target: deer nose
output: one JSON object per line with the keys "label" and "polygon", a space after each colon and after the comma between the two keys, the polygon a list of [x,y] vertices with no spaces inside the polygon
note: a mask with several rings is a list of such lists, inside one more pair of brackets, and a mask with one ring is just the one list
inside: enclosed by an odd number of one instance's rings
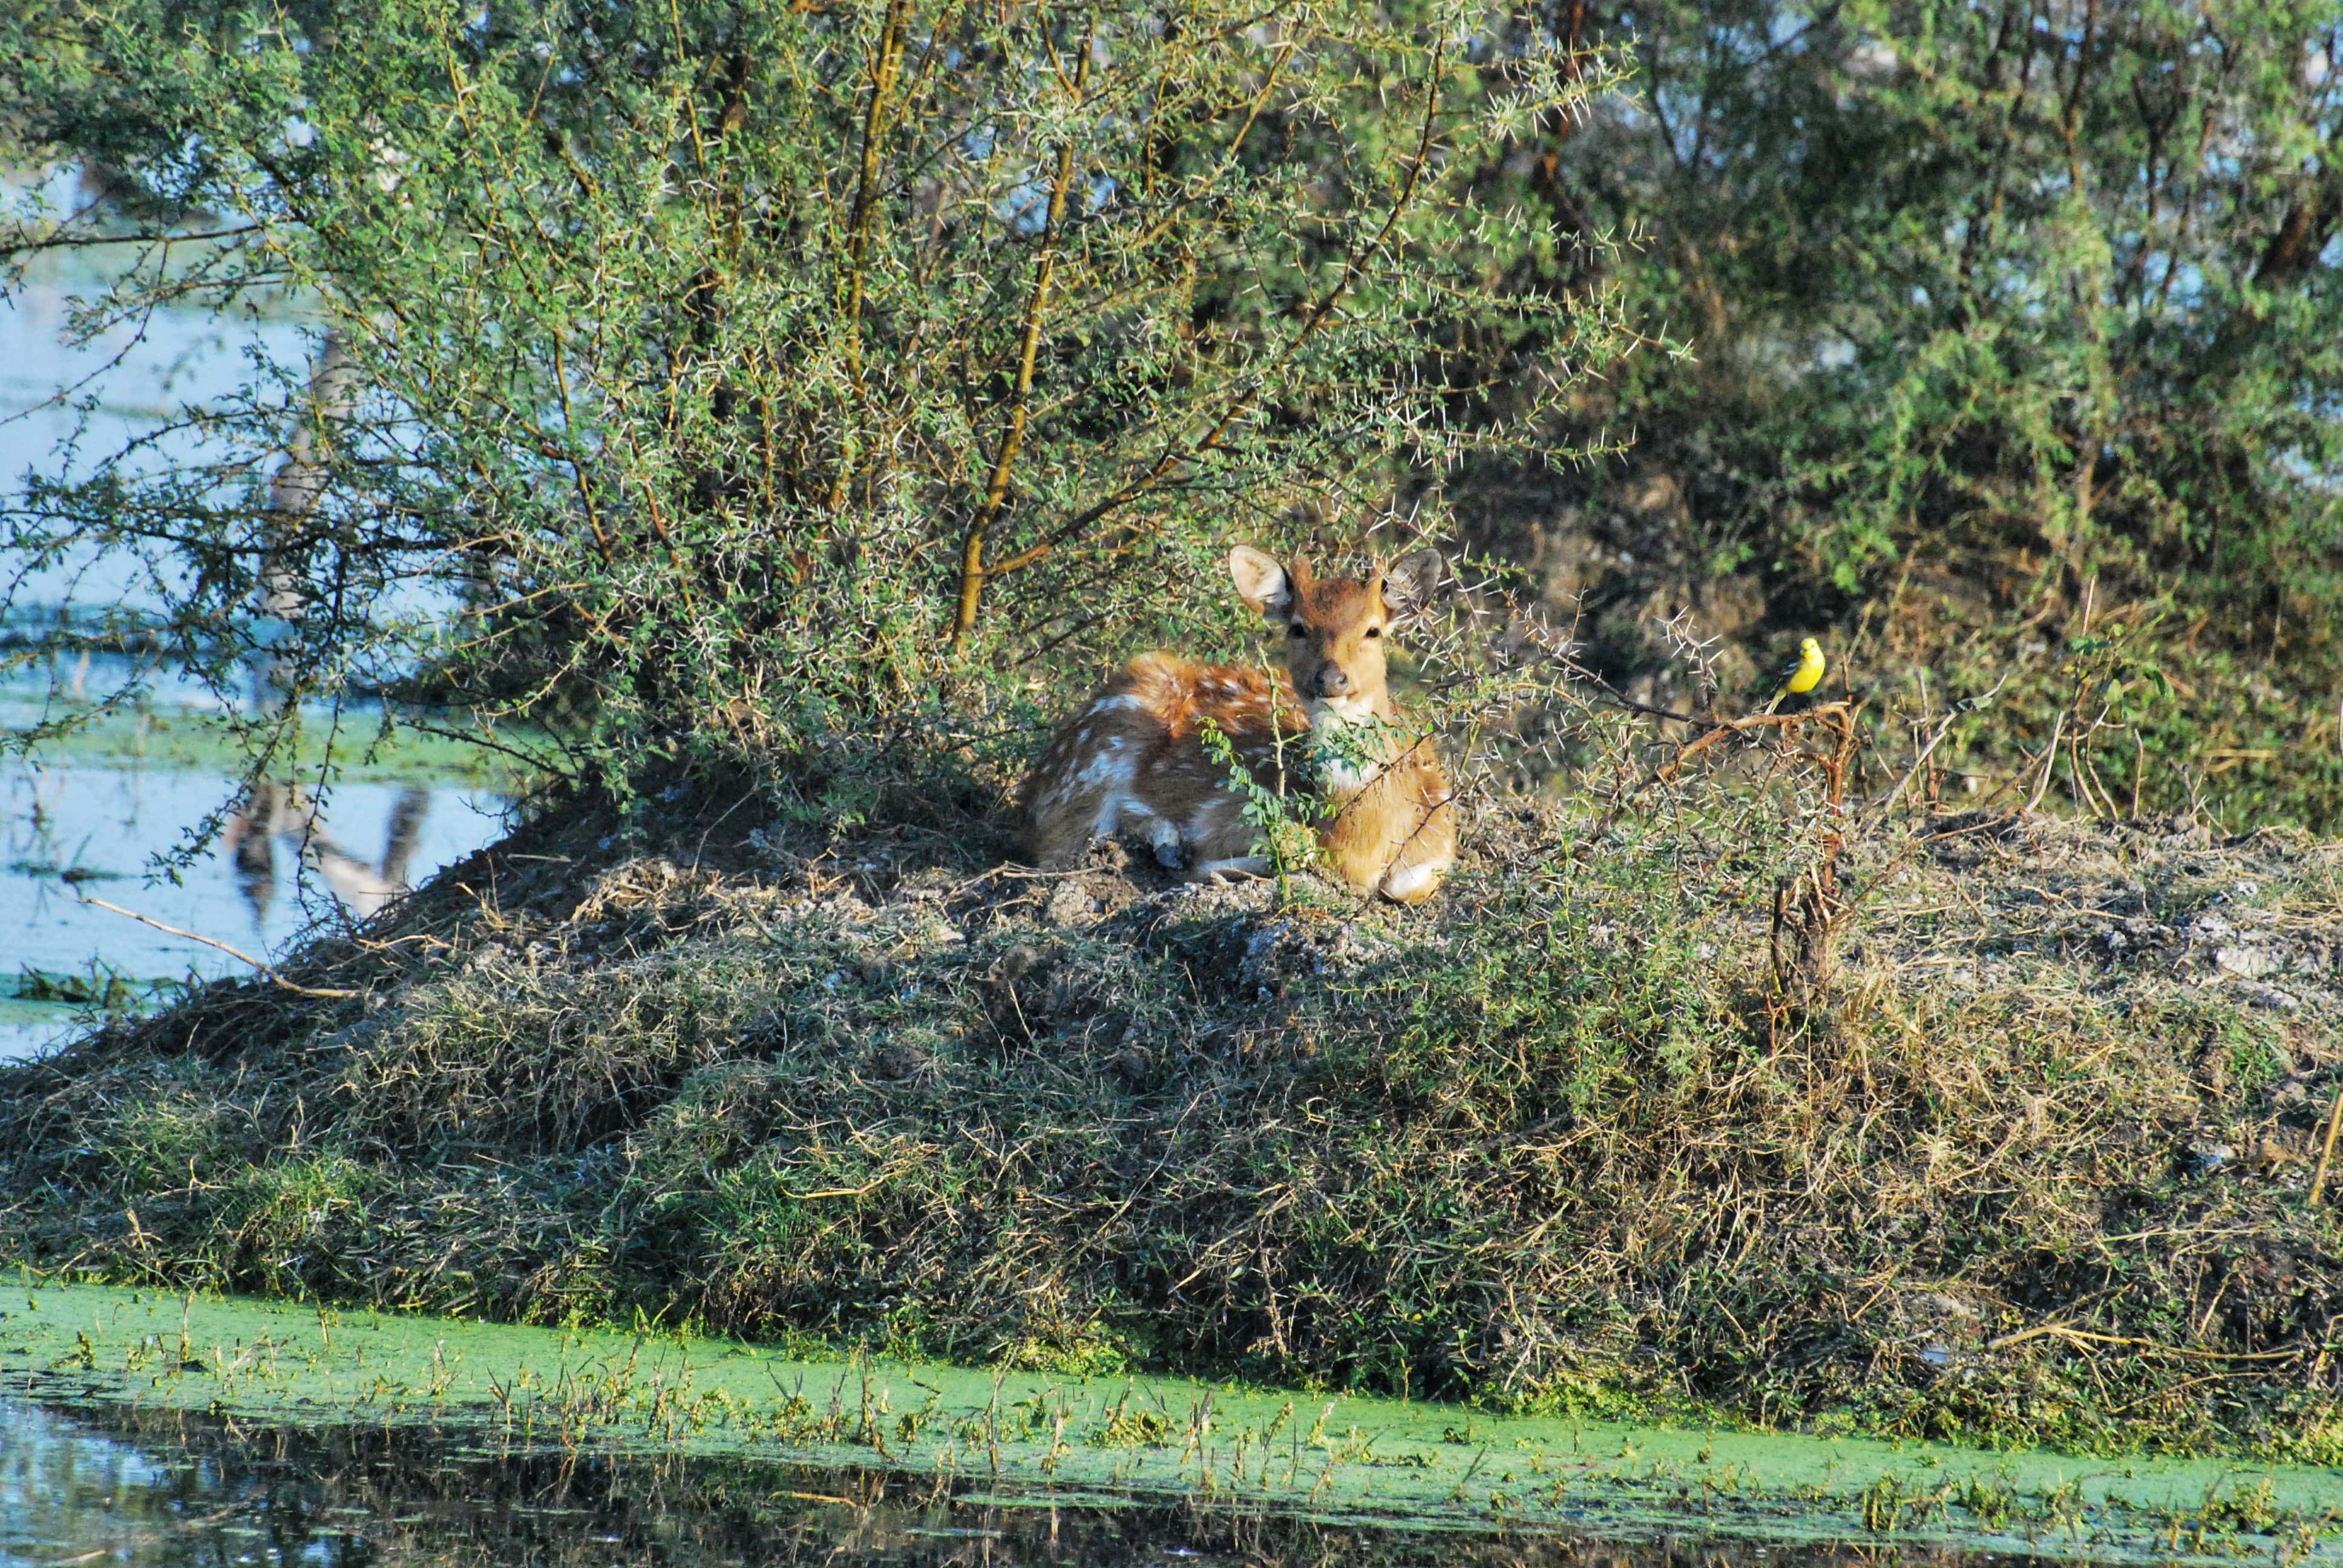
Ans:
{"label": "deer nose", "polygon": [[1352,688],[1351,677],[1337,664],[1329,662],[1320,666],[1311,679],[1309,695],[1319,698],[1330,698],[1346,695]]}

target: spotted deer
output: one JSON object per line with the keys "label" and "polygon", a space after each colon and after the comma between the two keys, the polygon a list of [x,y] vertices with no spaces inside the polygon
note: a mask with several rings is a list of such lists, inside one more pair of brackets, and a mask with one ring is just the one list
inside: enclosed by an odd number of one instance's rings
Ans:
{"label": "spotted deer", "polygon": [[1303,559],[1286,565],[1257,548],[1237,547],[1228,563],[1239,596],[1282,631],[1283,668],[1202,664],[1163,650],[1139,657],[1058,729],[1022,788],[1031,859],[1046,869],[1075,865],[1095,839],[1126,832],[1144,839],[1161,863],[1202,881],[1266,874],[1270,868],[1226,769],[1207,752],[1201,732],[1214,726],[1256,778],[1276,784],[1279,762],[1294,774],[1315,749],[1314,788],[1332,812],[1316,828],[1326,864],[1355,891],[1413,904],[1433,895],[1454,859],[1455,813],[1448,783],[1432,744],[1404,733],[1387,689],[1387,628],[1428,602],[1443,568],[1437,551],[1421,548],[1370,579],[1314,578]]}

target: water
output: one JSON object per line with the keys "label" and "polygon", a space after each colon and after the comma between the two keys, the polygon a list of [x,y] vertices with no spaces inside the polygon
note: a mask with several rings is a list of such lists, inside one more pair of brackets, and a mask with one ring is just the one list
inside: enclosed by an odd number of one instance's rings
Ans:
{"label": "water", "polygon": [[[414,883],[501,834],[504,799],[482,784],[477,759],[431,754],[339,785],[322,797],[280,791],[236,821],[229,815],[241,762],[203,720],[219,713],[219,698],[169,670],[104,654],[66,668],[19,669],[0,680],[0,728],[19,730],[137,682],[150,694],[141,708],[33,759],[0,759],[0,1061],[24,1057],[72,1034],[81,1016],[57,994],[106,996],[151,1000],[155,983],[251,972],[252,966],[211,942],[266,960],[279,960],[307,932],[371,912],[402,884]],[[297,309],[280,302],[259,313],[163,310],[76,348],[63,342],[74,297],[94,294],[133,252],[100,248],[47,253],[0,302],[0,489],[30,474],[85,476],[99,458],[146,440],[142,467],[196,457],[188,432],[162,432],[188,407],[218,402],[251,377],[250,353],[300,373],[311,348]],[[62,606],[157,608],[152,587],[126,558],[75,558],[30,575],[0,553],[0,581],[18,618],[37,620]],[[0,183],[0,199],[38,190],[56,211],[72,210],[90,198],[75,170],[55,169]],[[342,715],[351,761],[374,725],[364,710]],[[176,868],[162,865],[220,827],[232,831]],[[174,935],[93,902],[97,900],[191,935]]]}
{"label": "water", "polygon": [[[285,1472],[311,1511],[365,1506],[397,1524],[457,1499],[548,1498],[593,1516],[603,1493],[628,1498],[629,1520],[599,1545],[664,1542],[671,1561],[723,1563],[830,1550],[846,1556],[974,1550],[986,1559],[1059,1553],[1126,1563],[1191,1552],[1249,1554],[1248,1561],[1412,1561],[1604,1553],[1614,1563],[1827,1561],[1845,1543],[1903,1556],[2006,1556],[2128,1563],[2343,1561],[2343,1480],[2332,1470],[2232,1459],[2103,1458],[1852,1437],[1639,1426],[1566,1416],[1509,1416],[1439,1403],[1140,1374],[1107,1377],[851,1356],[650,1331],[539,1328],[171,1292],[64,1284],[20,1273],[0,1287],[0,1389],[139,1450],[148,1470],[172,1468],[158,1441],[212,1455],[289,1454],[309,1468]],[[436,1493],[319,1502],[313,1472],[332,1484],[370,1464],[431,1478]],[[39,1562],[63,1564],[96,1549],[59,1532]],[[462,1555],[500,1561],[514,1543],[475,1539]],[[309,1536],[279,1530],[290,1555],[312,1550]],[[586,1493],[562,1493],[573,1473],[599,1477]],[[527,1557],[570,1554],[542,1541]]]}
{"label": "water", "polygon": [[[253,970],[226,947],[262,961],[280,961],[307,936],[376,912],[388,898],[502,835],[507,804],[475,749],[411,742],[367,765],[363,742],[377,729],[378,714],[362,704],[340,716],[343,732],[361,739],[337,750],[357,774],[325,789],[277,788],[248,799],[240,789],[241,759],[216,723],[221,705],[194,683],[121,656],[100,655],[67,669],[25,668],[0,681],[0,729],[22,731],[140,683],[149,694],[135,707],[80,734],[44,744],[34,756],[0,756],[0,1060],[23,1058],[71,1035],[85,1020],[59,992],[141,1006],[169,994],[158,982],[200,981]],[[317,779],[315,746],[301,756],[301,776]]]}
{"label": "water", "polygon": [[[0,488],[12,489],[28,471],[50,477],[86,477],[101,458],[149,440],[145,463],[165,462],[196,457],[198,446],[189,433],[166,429],[186,407],[216,403],[232,393],[250,377],[249,351],[280,366],[303,367],[310,357],[303,323],[293,308],[273,301],[266,312],[166,309],[116,326],[95,342],[69,347],[65,339],[75,297],[96,297],[107,281],[107,268],[134,261],[137,248],[103,246],[50,251],[35,259],[17,286],[0,297]],[[154,604],[129,561],[120,558],[99,564],[86,558],[57,564],[27,579],[15,595],[19,604],[75,598],[85,604]],[[60,167],[0,178],[0,207],[13,211],[26,194],[39,194],[55,214],[76,210],[92,199],[77,168]],[[0,558],[0,584],[15,580],[11,564]],[[96,399],[85,414],[73,405],[84,397]]]}
{"label": "water", "polygon": [[[241,790],[242,760],[215,724],[220,707],[198,688],[118,656],[101,656],[68,670],[21,669],[0,684],[0,728],[20,731],[143,681],[149,699],[87,732],[43,745],[33,756],[0,756],[0,1060],[21,1059],[69,1036],[87,1020],[67,999],[143,1006],[168,996],[167,985],[253,972],[251,960],[279,962],[307,936],[372,914],[399,891],[502,835],[507,804],[475,749],[416,742],[366,764],[364,740],[376,731],[378,716],[363,707],[341,715],[343,732],[361,739],[337,750],[356,775],[326,788],[278,786],[249,797]],[[301,757],[301,777],[318,779],[314,745]]]}
{"label": "water", "polygon": [[[265,960],[282,958],[310,929],[337,926],[364,910],[362,898],[347,905],[327,875],[346,870],[345,861],[306,864],[291,823],[277,833],[246,832],[236,853],[223,842],[201,852],[170,880],[150,869],[154,857],[169,855],[233,799],[234,785],[220,774],[77,763],[43,764],[13,759],[0,764],[0,986],[30,990],[23,972],[148,980],[250,974],[253,966],[191,937],[169,934],[116,911],[122,909]],[[414,826],[406,878],[416,882],[502,834],[504,800],[464,785],[355,783],[337,787],[324,810],[324,839],[347,859],[379,873],[402,818]],[[15,1001],[0,1012],[0,1060],[21,1057],[72,1031],[74,1010],[55,1003]]]}
{"label": "water", "polygon": [[[526,1563],[549,1568],[780,1563],[1194,1568],[1286,1564],[1518,1568],[1602,1563],[1606,1568],[1726,1568],[1875,1563],[1876,1547],[1755,1545],[1685,1533],[1639,1542],[1329,1525],[1276,1511],[1143,1501],[1104,1508],[1054,1489],[736,1460],[684,1460],[477,1446],[458,1432],[347,1426],[317,1431],[244,1425],[204,1415],[52,1408],[0,1398],[0,1563],[281,1568],[391,1568],[392,1564]],[[1911,1563],[2024,1563],[2025,1559],[1904,1547],[1896,1555]]]}

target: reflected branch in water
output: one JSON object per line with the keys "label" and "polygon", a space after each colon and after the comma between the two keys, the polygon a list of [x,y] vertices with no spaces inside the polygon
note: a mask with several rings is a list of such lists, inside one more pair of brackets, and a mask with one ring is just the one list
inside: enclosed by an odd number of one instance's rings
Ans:
{"label": "reflected branch in water", "polygon": [[249,787],[223,829],[222,849],[230,860],[236,882],[249,909],[256,929],[263,927],[277,893],[277,869],[274,842],[277,819],[282,809],[283,787],[271,783],[256,783]]}
{"label": "reflected branch in water", "polygon": [[409,890],[408,874],[430,805],[430,791],[418,786],[404,789],[393,808],[381,859],[371,862],[345,849],[329,831],[320,809],[297,784],[258,783],[250,788],[224,830],[224,848],[231,857],[239,887],[257,925],[262,924],[277,893],[276,841],[281,839],[304,869],[317,873],[342,906],[358,920],[367,919]]}
{"label": "reflected branch in water", "polygon": [[402,791],[392,810],[379,873],[383,879],[405,891],[410,885],[408,870],[420,839],[421,830],[431,803],[430,790],[412,786]]}
{"label": "reflected branch in water", "polygon": [[279,649],[293,638],[294,624],[305,612],[308,598],[298,564],[303,554],[299,528],[323,497],[329,477],[326,448],[331,428],[348,419],[359,393],[357,367],[339,333],[328,331],[313,363],[309,391],[314,417],[296,428],[270,487],[263,515],[264,558],[254,601],[253,648],[250,657],[253,705],[263,715],[279,714],[294,693],[297,674]]}

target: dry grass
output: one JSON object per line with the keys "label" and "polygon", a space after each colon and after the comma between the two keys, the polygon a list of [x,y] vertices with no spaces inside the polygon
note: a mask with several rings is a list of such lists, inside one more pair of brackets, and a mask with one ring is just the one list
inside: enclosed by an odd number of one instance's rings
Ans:
{"label": "dry grass", "polygon": [[1725,1409],[1760,1421],[2089,1448],[2246,1449],[2331,1461],[2343,1452],[2333,1341],[2343,1286],[2332,1201],[2305,1201],[2328,1109],[2343,1079],[2343,851],[2275,836],[2215,845],[2201,832],[1947,820],[1855,845],[1839,871],[1854,900],[1824,992],[1789,1008],[1766,955],[1775,863],[1700,821],[1603,825],[1547,809],[1483,812],[1467,868],[1430,911],[1360,910],[1320,892],[1281,910],[1262,886],[1197,895],[1107,867],[1057,879],[992,869],[1000,845],[900,829],[840,846],[744,832],[734,800],[675,805],[665,841],[628,845],[598,812],[538,829],[453,872],[356,945],[317,950],[301,974],[367,992],[340,1004],[236,986],[0,1077],[0,1211],[17,1253],[38,1267],[542,1321],[649,1316],[752,1333],[807,1332],[1062,1367],[1166,1366],[1621,1413]]}

